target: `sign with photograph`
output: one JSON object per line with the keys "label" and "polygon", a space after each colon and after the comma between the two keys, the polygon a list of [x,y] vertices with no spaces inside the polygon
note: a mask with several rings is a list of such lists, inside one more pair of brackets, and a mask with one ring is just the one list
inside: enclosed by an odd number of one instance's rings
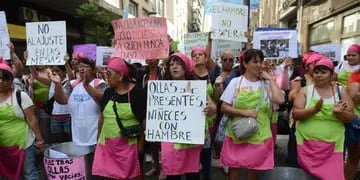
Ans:
{"label": "sign with photograph", "polygon": [[28,57],[26,65],[64,65],[65,63],[64,57],[66,56],[66,48],[67,44],[66,39],[66,21],[49,21],[47,22],[36,22],[26,23],[26,29],[27,47]]}
{"label": "sign with photograph", "polygon": [[7,46],[10,42],[10,40],[7,26],[6,15],[4,11],[0,11],[0,56],[2,56],[4,60],[5,59],[11,59],[10,54],[10,50],[8,46]]}
{"label": "sign with photograph", "polygon": [[263,52],[266,59],[274,59],[288,57],[296,58],[298,55],[297,50],[298,52],[297,35],[297,31],[295,30],[283,30],[281,31],[256,31],[253,36],[254,38],[253,42],[253,46],[255,49],[259,49]]}
{"label": "sign with photograph", "polygon": [[157,80],[157,81],[148,81],[148,89],[147,106],[146,127],[145,136],[147,141],[180,143],[191,144],[204,144],[205,134],[205,115],[203,111],[206,105],[206,81],[196,80],[198,81],[169,81]]}
{"label": "sign with photograph", "polygon": [[189,57],[191,57],[191,52],[192,48],[197,47],[201,47],[205,48],[207,47],[208,39],[208,33],[206,32],[197,32],[193,33],[188,33],[184,34],[184,48],[185,54]]}
{"label": "sign with photograph", "polygon": [[333,61],[341,61],[341,49],[340,44],[326,44],[322,45],[312,46],[310,49],[314,51],[318,52],[323,55],[329,58]]}
{"label": "sign with photograph", "polygon": [[154,59],[165,58],[169,56],[169,42],[167,33],[167,29],[166,18],[158,17],[141,17],[139,18],[132,18],[116,20],[112,21],[112,25],[115,33],[114,39],[115,47],[115,56],[124,58],[133,59]]}
{"label": "sign with photograph", "polygon": [[107,60],[112,59],[110,58],[114,57],[114,49],[113,47],[101,46],[97,46],[96,49],[96,65],[99,66],[106,66],[107,64]]}
{"label": "sign with photograph", "polygon": [[225,51],[230,51],[233,53],[234,57],[238,57],[239,56],[242,45],[242,42],[237,41],[219,40],[213,40],[212,42],[212,46],[211,50],[213,60],[214,59],[219,59],[221,58],[221,54]]}
{"label": "sign with photograph", "polygon": [[220,2],[212,3],[211,16],[212,20],[211,21],[212,26],[211,29],[212,35],[211,33],[212,39],[216,39],[229,40],[234,41],[247,42],[247,38],[245,34],[248,30],[248,6]]}

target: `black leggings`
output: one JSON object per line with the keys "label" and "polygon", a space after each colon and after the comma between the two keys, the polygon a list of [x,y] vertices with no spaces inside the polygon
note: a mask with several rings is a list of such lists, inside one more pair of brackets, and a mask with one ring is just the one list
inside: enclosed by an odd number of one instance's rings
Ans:
{"label": "black leggings", "polygon": [[[200,174],[198,173],[186,173],[185,176],[186,178],[184,179],[189,180],[200,180]],[[167,175],[167,180],[181,180],[181,175]]]}

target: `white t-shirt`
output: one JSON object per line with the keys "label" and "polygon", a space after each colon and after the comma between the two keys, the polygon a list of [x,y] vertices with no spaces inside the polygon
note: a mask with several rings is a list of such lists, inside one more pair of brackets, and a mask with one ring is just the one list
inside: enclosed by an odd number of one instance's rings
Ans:
{"label": "white t-shirt", "polygon": [[[17,117],[24,118],[24,115],[22,110],[18,104],[17,101],[16,94],[16,90],[14,90],[11,96],[3,102],[0,102],[0,107],[8,105],[13,105],[14,109],[15,112],[14,112]],[[32,106],[33,105],[33,101],[31,99],[25,92],[21,92],[21,103],[24,110]],[[35,136],[29,125],[29,127],[28,134],[26,143],[25,148],[27,148],[34,142]],[[26,121],[25,118],[24,121]]]}
{"label": "white t-shirt", "polygon": [[334,72],[338,74],[340,71],[351,72],[352,72],[359,69],[360,67],[360,65],[357,65],[353,66],[349,65],[347,61],[344,61],[342,62],[336,66],[336,67],[334,71]]}
{"label": "white t-shirt", "polygon": [[[236,86],[238,85],[239,78],[241,78],[241,75],[240,77],[234,78],[231,80],[229,84],[224,91],[220,99],[224,102],[225,102],[232,105],[234,102],[236,97],[235,95],[236,92],[241,93],[239,92],[246,93],[254,91],[258,91],[261,87],[261,81],[254,82],[248,81],[244,76],[242,79],[240,83],[239,90],[236,90]],[[264,84],[266,90],[267,88],[268,90],[269,85],[266,81]],[[264,97],[271,97],[271,94],[267,95],[267,91],[265,91]],[[270,98],[266,98],[268,102],[268,100]]]}
{"label": "white t-shirt", "polygon": [[[55,101],[54,102],[52,113],[54,115],[65,115],[70,114],[70,112],[67,104],[63,105],[64,104],[60,104]],[[50,86],[49,93],[49,99],[53,97],[55,94],[55,83],[52,82]],[[66,79],[61,83],[65,85],[63,85],[63,88],[66,84],[63,83],[66,83],[67,79]],[[64,92],[69,94],[67,95],[71,94],[70,93],[66,91]]]}

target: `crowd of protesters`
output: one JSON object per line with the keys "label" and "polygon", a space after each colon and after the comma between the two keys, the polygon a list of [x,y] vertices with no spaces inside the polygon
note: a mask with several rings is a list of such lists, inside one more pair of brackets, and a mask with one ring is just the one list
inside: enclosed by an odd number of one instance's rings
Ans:
{"label": "crowd of protesters", "polygon": [[[180,180],[183,175],[189,180],[211,179],[211,161],[217,158],[231,180],[240,179],[240,169],[245,169],[247,179],[251,180],[259,178],[258,172],[274,168],[274,151],[276,147],[276,136],[284,124],[290,138],[288,146],[288,165],[300,168],[317,179],[330,180],[354,180],[360,156],[360,44],[354,44],[348,47],[344,61],[335,66],[331,60],[317,52],[311,51],[296,58],[286,58],[282,61],[266,60],[262,51],[250,48],[242,50],[237,59],[231,51],[224,51],[221,55],[219,64],[211,58],[211,39],[209,38],[208,47],[193,47],[190,58],[181,52],[175,52],[169,47],[169,55],[160,66],[160,59],[147,59],[144,67],[130,64],[122,57],[113,57],[108,60],[106,68],[95,66],[95,61],[80,52],[74,52],[63,66],[31,66],[29,74],[25,73],[27,56],[25,51],[23,62],[16,53],[14,45],[10,42],[11,59],[7,61],[0,57],[0,179],[39,179],[36,164],[36,153],[43,152],[49,145],[72,141],[75,145],[95,147],[92,175],[110,179],[145,179],[146,176],[159,175],[159,179]],[[203,110],[205,117],[204,144],[199,145],[164,142],[146,142],[144,131],[146,127],[147,84],[149,80],[205,80],[207,84],[207,103]],[[238,138],[233,127],[239,117],[255,117],[259,129],[248,138]],[[151,155],[154,167],[145,173],[143,167],[145,154]]]}

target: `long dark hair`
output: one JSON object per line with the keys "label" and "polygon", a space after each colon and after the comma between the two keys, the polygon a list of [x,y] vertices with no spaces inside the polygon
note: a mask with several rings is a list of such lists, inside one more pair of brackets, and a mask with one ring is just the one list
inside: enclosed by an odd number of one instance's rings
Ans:
{"label": "long dark hair", "polygon": [[247,50],[246,50],[242,58],[241,56],[240,59],[241,57],[240,62],[240,74],[243,75],[246,71],[246,69],[244,65],[246,62],[246,64],[251,60],[254,58],[259,57],[261,61],[261,63],[264,59],[264,55],[262,51],[257,49],[249,49]]}

